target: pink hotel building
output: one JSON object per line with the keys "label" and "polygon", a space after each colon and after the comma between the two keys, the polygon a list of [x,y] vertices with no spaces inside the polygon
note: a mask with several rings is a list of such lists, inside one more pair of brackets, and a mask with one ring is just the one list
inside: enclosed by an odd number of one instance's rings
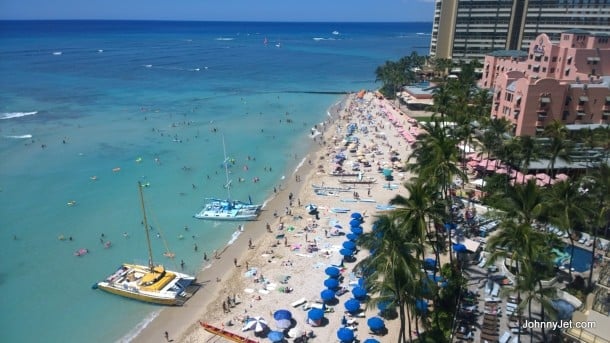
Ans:
{"label": "pink hotel building", "polygon": [[484,61],[482,78],[479,82],[479,86],[490,90],[493,94],[491,116],[498,118],[507,118],[513,125],[515,135],[535,135],[555,119],[565,124],[610,124],[610,36],[606,34],[594,34],[581,30],[574,29],[562,32],[560,42],[553,44],[546,34],[541,34],[530,44],[527,52],[512,50],[497,51],[486,56]]}

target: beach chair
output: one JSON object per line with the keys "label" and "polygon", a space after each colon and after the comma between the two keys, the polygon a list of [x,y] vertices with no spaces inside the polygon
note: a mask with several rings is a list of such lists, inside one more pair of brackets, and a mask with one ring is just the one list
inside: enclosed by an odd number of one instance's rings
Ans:
{"label": "beach chair", "polygon": [[512,338],[510,332],[506,331],[502,334],[502,335],[499,340],[499,343],[508,343],[511,339]]}
{"label": "beach chair", "polygon": [[302,305],[306,303],[307,302],[306,298],[301,298],[291,303],[291,306],[296,308],[297,307]]}
{"label": "beach chair", "polygon": [[486,262],[486,258],[484,258],[479,262],[478,267],[483,268],[484,268],[485,265],[487,261]]}
{"label": "beach chair", "polygon": [[494,283],[494,284],[491,294],[492,297],[498,297],[499,292],[500,288],[500,285],[498,283]]}

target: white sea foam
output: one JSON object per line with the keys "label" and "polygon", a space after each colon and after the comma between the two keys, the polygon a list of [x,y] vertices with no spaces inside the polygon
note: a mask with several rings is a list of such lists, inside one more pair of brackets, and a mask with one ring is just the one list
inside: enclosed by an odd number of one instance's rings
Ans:
{"label": "white sea foam", "polygon": [[127,343],[132,341],[136,337],[160,314],[161,310],[158,310],[151,313],[146,317],[139,323],[129,332],[124,336],[116,341],[122,343]]}
{"label": "white sea foam", "polygon": [[9,119],[21,117],[25,116],[34,115],[38,113],[37,111],[33,111],[31,112],[13,112],[1,113],[0,115],[0,119]]}
{"label": "white sea foam", "polygon": [[292,174],[295,175],[298,171],[304,164],[307,158],[308,157],[304,157],[300,162],[295,168],[295,169]]}
{"label": "white sea foam", "polygon": [[234,40],[234,38],[226,37],[219,37],[214,40],[221,41],[230,41]]}
{"label": "white sea foam", "polygon": [[230,245],[234,243],[242,232],[238,230],[232,234],[231,238],[228,242],[227,245]]}
{"label": "white sea foam", "polygon": [[31,139],[32,137],[32,135],[30,134],[25,134],[23,135],[12,135],[4,136],[5,138],[14,139]]}
{"label": "white sea foam", "polygon": [[59,56],[57,55],[62,55],[62,52],[60,51],[56,51],[52,53],[54,55]]}

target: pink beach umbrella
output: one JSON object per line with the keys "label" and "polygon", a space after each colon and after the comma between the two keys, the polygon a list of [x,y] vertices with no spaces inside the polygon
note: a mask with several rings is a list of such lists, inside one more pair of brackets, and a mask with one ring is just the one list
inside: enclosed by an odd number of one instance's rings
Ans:
{"label": "pink beach umbrella", "polygon": [[564,181],[568,180],[569,176],[565,174],[561,173],[556,175],[555,174],[555,179],[557,180]]}
{"label": "pink beach umbrella", "polygon": [[498,174],[507,174],[507,172],[508,172],[506,168],[501,167],[501,168],[496,169],[495,172]]}

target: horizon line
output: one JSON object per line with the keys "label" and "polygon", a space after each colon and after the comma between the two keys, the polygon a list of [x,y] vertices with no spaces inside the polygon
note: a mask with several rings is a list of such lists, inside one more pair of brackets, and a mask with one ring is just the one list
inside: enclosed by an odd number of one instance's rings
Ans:
{"label": "horizon line", "polygon": [[123,19],[125,18],[118,19],[86,18],[47,18],[43,19],[39,18],[22,18],[16,19],[4,18],[0,18],[0,21],[132,21],[165,22],[224,22],[247,23],[349,23],[368,23],[372,24],[379,23],[377,24],[394,23],[432,23],[432,21],[369,21],[319,21],[307,20],[297,21],[275,20],[233,20],[211,19],[200,20],[194,19]]}

